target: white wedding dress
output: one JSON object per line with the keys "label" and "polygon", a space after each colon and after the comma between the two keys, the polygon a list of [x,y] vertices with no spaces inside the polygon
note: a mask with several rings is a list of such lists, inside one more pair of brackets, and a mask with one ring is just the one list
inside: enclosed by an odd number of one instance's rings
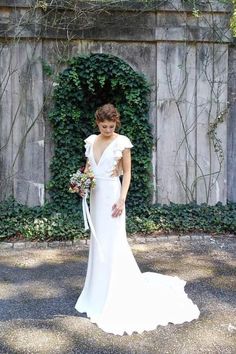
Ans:
{"label": "white wedding dress", "polygon": [[97,324],[105,332],[121,335],[136,332],[141,333],[145,330],[154,330],[159,324],[164,326],[169,323],[178,324],[198,318],[200,313],[198,308],[187,295],[184,290],[186,282],[176,276],[169,276],[151,272],[141,273],[126,238],[125,218],[125,208],[120,216],[116,217],[111,216],[112,205],[119,199],[121,185],[119,177],[112,177],[122,157],[122,151],[133,146],[127,136],[119,135],[107,146],[98,163],[94,162],[93,145],[97,135],[90,135],[85,141],[86,155],[96,178],[96,186],[90,193],[90,213],[96,236],[91,235],[87,272],[84,287],[75,305],[75,309],[81,313],[85,312],[92,322]]}

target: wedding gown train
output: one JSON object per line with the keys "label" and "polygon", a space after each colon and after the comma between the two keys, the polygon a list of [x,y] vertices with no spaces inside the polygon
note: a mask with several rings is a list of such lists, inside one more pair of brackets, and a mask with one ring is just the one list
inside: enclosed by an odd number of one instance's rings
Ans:
{"label": "wedding gown train", "polygon": [[93,145],[97,135],[90,135],[85,141],[86,155],[96,178],[96,186],[90,193],[90,214],[96,235],[91,234],[87,272],[84,287],[75,305],[75,309],[81,313],[85,312],[92,322],[97,324],[105,332],[121,335],[136,332],[141,333],[145,330],[154,330],[159,324],[164,326],[169,323],[178,324],[198,318],[200,313],[198,308],[187,295],[184,290],[186,282],[176,276],[170,276],[152,272],[141,273],[126,238],[125,217],[125,208],[119,217],[111,217],[111,207],[119,198],[121,186],[119,177],[112,177],[114,171],[117,167],[122,156],[122,151],[133,146],[127,136],[119,135],[107,146],[98,163],[94,160]]}

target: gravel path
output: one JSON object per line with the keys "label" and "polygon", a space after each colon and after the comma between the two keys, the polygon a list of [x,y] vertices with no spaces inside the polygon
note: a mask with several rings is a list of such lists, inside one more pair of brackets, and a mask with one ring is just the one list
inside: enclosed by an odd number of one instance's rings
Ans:
{"label": "gravel path", "polygon": [[142,271],[154,271],[170,275],[176,275],[188,281],[185,290],[200,309],[201,314],[198,320],[178,325],[158,326],[156,330],[139,334],[119,336],[105,333],[85,317],[80,317],[74,306],[84,282],[86,271],[88,252],[88,246],[81,244],[73,247],[40,249],[30,248],[21,249],[13,248],[0,250],[0,353],[61,354],[79,353],[84,354],[159,354],[226,353],[236,354],[236,262],[235,258],[236,250],[236,239],[224,237],[210,238],[200,240],[170,240],[151,243],[135,243],[131,244],[136,259]]}

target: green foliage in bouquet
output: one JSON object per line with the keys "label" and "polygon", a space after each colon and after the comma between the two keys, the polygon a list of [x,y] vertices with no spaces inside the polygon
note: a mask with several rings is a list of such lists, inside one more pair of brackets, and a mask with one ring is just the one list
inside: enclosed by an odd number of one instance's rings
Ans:
{"label": "green foliage in bouquet", "polygon": [[49,117],[51,123],[53,127],[53,137],[55,145],[55,153],[51,163],[51,179],[47,186],[53,202],[69,209],[78,208],[78,197],[68,192],[68,184],[71,174],[85,164],[84,147],[84,139],[93,133],[98,134],[95,122],[95,112],[98,107],[109,102],[114,104],[118,109],[121,115],[121,127],[118,133],[126,135],[130,138],[134,146],[132,150],[132,180],[127,200],[127,204],[135,209],[142,205],[149,205],[152,197],[152,165],[151,160],[153,139],[151,129],[148,119],[150,87],[143,75],[134,71],[129,65],[119,58],[106,54],[90,54],[90,55],[74,57],[68,62],[68,68],[60,73],[55,83],[54,98],[55,106]]}

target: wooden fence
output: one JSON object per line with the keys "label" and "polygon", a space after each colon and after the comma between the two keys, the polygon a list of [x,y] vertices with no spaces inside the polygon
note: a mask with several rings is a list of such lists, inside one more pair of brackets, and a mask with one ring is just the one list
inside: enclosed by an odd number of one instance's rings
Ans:
{"label": "wooden fence", "polygon": [[61,60],[76,55],[91,53],[109,53],[121,58],[135,70],[143,73],[152,85],[150,116],[155,142],[153,149],[153,178],[155,189],[153,201],[161,203],[184,203],[192,201],[214,204],[219,201],[225,204],[227,200],[236,202],[236,78],[236,52],[229,29],[229,9],[216,1],[209,5],[205,4],[200,11],[194,14],[190,8],[183,8],[181,1],[164,2],[155,8],[138,9],[131,6],[126,10],[114,9],[109,12],[90,13],[86,16],[94,21],[71,28],[67,26],[57,28],[43,22],[49,8],[43,8],[30,1],[18,0],[12,6],[6,1],[1,1],[0,10],[0,180],[0,201],[12,195],[19,201],[30,206],[43,204],[49,197],[45,190],[45,185],[50,178],[50,163],[54,149],[52,138],[52,129],[48,121],[48,112],[51,104],[50,95],[53,89],[53,78],[47,75],[51,68],[58,73],[63,67]]}

